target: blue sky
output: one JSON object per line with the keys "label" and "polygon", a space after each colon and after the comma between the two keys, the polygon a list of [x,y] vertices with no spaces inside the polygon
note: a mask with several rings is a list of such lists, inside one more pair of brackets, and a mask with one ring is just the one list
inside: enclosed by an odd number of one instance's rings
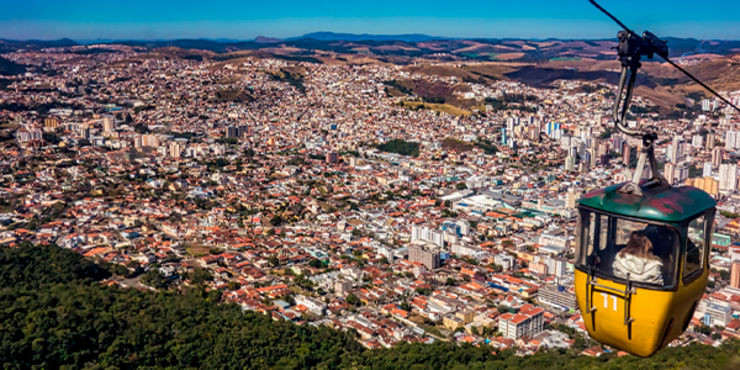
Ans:
{"label": "blue sky", "polygon": [[[228,38],[246,40],[261,35],[284,38],[317,31],[384,34],[422,33],[437,36],[457,37],[588,38],[612,38],[616,36],[617,26],[585,0],[474,1],[447,1],[429,0],[421,2],[377,0],[367,1],[257,1],[131,0],[127,1],[29,0],[0,0],[0,39],[54,39],[65,37],[76,39],[163,39],[186,38]],[[709,39],[740,39],[740,2],[729,0],[711,0],[699,1],[677,0],[667,1],[601,0],[600,4],[637,31],[648,29],[661,36],[690,37]]]}

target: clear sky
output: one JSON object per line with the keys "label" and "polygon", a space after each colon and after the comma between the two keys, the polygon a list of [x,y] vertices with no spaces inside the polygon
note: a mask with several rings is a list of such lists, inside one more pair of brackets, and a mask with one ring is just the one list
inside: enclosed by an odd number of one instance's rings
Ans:
{"label": "clear sky", "polygon": [[[248,40],[260,35],[284,38],[319,31],[382,34],[422,33],[435,36],[500,38],[507,37],[536,38],[614,38],[618,27],[585,0],[440,1],[428,0],[423,2],[378,0],[360,1],[339,0],[307,1],[264,1],[252,0],[230,1],[208,0],[102,0],[0,0],[0,39],[55,39],[65,37],[81,40],[112,39],[226,38]],[[690,37],[709,39],[740,39],[740,0],[662,0],[601,0],[600,4],[637,31],[647,29],[661,36]]]}

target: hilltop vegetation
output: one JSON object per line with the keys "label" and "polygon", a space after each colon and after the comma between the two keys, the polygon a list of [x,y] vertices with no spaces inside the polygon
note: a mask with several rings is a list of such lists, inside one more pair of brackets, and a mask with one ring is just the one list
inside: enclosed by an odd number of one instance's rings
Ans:
{"label": "hilltop vegetation", "polygon": [[105,369],[150,368],[203,369],[268,368],[279,365],[285,368],[310,368],[320,365],[337,369],[345,355],[362,352],[360,345],[347,335],[324,328],[317,329],[307,326],[297,326],[284,322],[274,322],[267,316],[254,313],[243,314],[237,305],[217,305],[221,292],[195,289],[181,294],[144,292],[134,289],[104,288],[94,281],[110,274],[73,252],[55,247],[36,247],[26,246],[16,250],[0,249],[0,354],[0,361],[6,369],[23,369],[28,368]]}
{"label": "hilltop vegetation", "polygon": [[119,289],[101,286],[98,280],[111,276],[109,272],[71,251],[52,246],[33,246],[26,244],[17,249],[0,248],[0,360],[6,369],[129,369],[138,368],[161,369],[169,368],[184,369],[348,369],[544,369],[737,369],[740,365],[740,341],[730,341],[719,348],[695,344],[687,347],[666,349],[648,360],[629,356],[618,358],[608,354],[597,358],[577,356],[575,351],[550,351],[524,357],[516,356],[509,350],[494,355],[489,347],[457,346],[451,343],[419,344],[404,344],[389,350],[365,350],[349,335],[323,327],[299,326],[284,322],[276,322],[261,314],[241,311],[235,304],[217,304],[221,294],[215,290],[209,293],[197,288],[181,292],[144,292],[134,289]]}

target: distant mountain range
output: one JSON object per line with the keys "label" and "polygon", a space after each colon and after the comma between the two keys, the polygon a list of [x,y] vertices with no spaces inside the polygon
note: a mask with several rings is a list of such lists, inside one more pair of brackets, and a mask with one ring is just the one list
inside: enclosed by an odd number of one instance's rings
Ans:
{"label": "distant mountain range", "polygon": [[382,35],[364,34],[337,33],[329,32],[315,32],[313,33],[309,33],[299,37],[290,38],[286,40],[314,39],[324,41],[350,41],[354,42],[363,41],[392,41],[415,42],[421,42],[433,40],[443,40],[460,39],[458,38],[436,36],[432,36],[421,34]]}
{"label": "distant mountain range", "polygon": [[[431,54],[447,53],[467,59],[510,61],[514,59],[523,58],[529,61],[536,59],[571,58],[613,59],[613,52],[610,48],[616,44],[616,39],[601,39],[597,40],[581,39],[516,39],[506,38],[498,39],[472,38],[466,39],[418,34],[385,35],[315,32],[296,37],[283,39],[260,36],[252,40],[218,39],[133,40],[86,40],[78,42],[67,38],[56,40],[29,40],[21,41],[0,39],[0,53],[10,52],[22,49],[32,50],[54,47],[68,47],[89,44],[120,44],[151,48],[174,47],[205,50],[217,53],[226,53],[243,50],[256,50],[264,48],[273,48],[278,44],[301,49],[304,56],[314,50],[329,51],[341,53],[365,53],[414,57],[421,57]],[[666,37],[672,57],[677,57],[698,54],[712,54],[725,55],[740,52],[740,41],[730,40],[699,40],[691,38],[678,38]]]}

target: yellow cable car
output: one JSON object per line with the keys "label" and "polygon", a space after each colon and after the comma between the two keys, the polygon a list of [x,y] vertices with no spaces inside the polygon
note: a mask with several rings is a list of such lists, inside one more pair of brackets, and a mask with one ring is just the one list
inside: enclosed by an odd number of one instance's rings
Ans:
{"label": "yellow cable car", "polygon": [[[591,337],[600,342],[639,356],[651,356],[685,331],[704,292],[709,275],[708,258],[715,208],[715,202],[707,193],[692,187],[673,188],[663,183],[639,195],[620,193],[621,184],[589,193],[579,200],[578,250],[575,275],[575,288],[584,323]],[[650,242],[642,256],[628,253],[629,242],[640,237]]]}
{"label": "yellow cable car", "polygon": [[[624,125],[641,57],[652,58],[654,52],[667,60],[668,49],[664,41],[646,31],[641,37],[628,30],[618,32],[619,44],[617,51],[623,67],[613,110],[613,122],[622,133],[642,140],[642,146],[632,181],[588,193],[578,202],[577,253],[575,268],[575,286],[577,298],[585,326],[591,337],[603,343],[639,356],[651,356],[685,331],[704,292],[709,274],[708,257],[716,204],[713,198],[702,190],[691,187],[672,187],[659,173],[654,153],[655,132],[631,129]],[[641,179],[648,160],[651,179]],[[621,114],[619,108],[624,90],[625,97]],[[608,13],[591,0],[600,10]],[[629,72],[629,82],[625,84]]]}

